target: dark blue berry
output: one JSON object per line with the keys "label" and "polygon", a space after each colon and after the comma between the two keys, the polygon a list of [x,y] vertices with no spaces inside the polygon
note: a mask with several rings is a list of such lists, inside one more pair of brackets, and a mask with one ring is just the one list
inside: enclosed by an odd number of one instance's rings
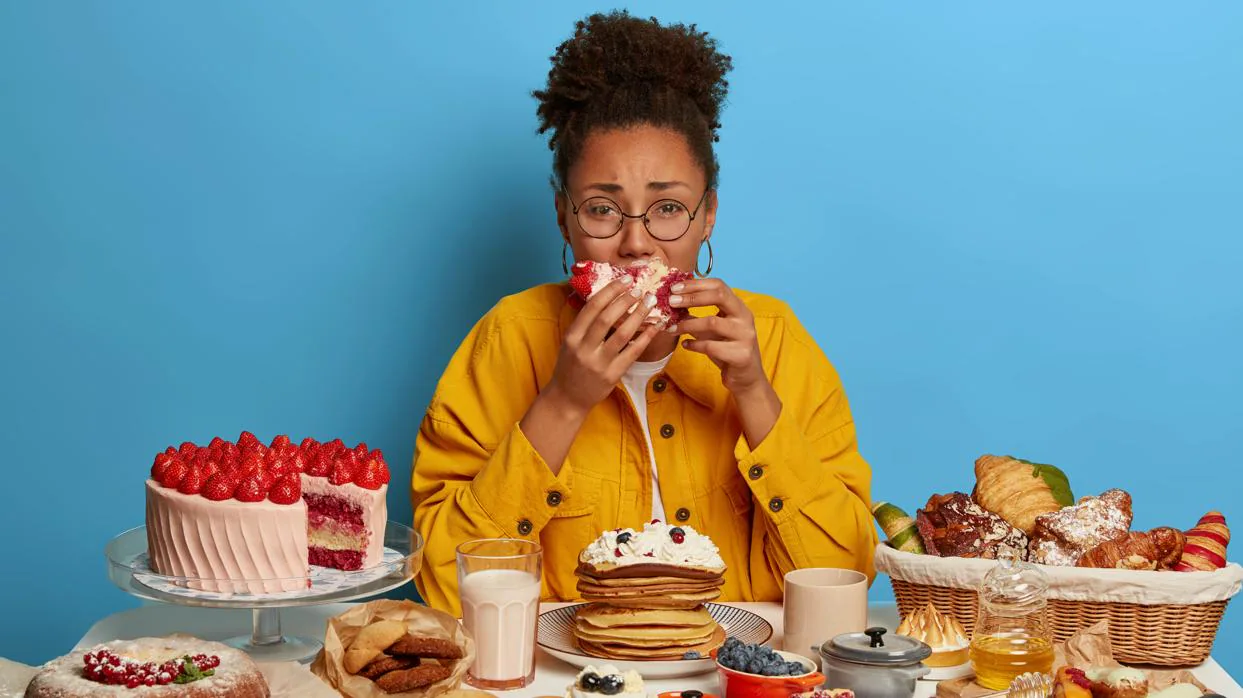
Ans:
{"label": "dark blue berry", "polygon": [[679,535],[685,535],[684,530],[680,527],[672,527],[669,532],[670,536]]}
{"label": "dark blue berry", "polygon": [[605,695],[615,695],[621,693],[624,687],[624,681],[622,677],[617,675],[609,675],[602,678],[600,682],[599,692]]}
{"label": "dark blue berry", "polygon": [[616,538],[616,543],[619,545],[624,544],[630,541],[632,537],[631,533],[627,532],[623,532],[618,534]]}
{"label": "dark blue berry", "polygon": [[596,673],[592,672],[584,675],[580,680],[580,687],[586,691],[595,692],[600,688],[601,682],[601,678]]}
{"label": "dark blue berry", "polygon": [[[701,657],[700,653],[695,650],[688,650],[683,656],[684,659],[700,659]],[[693,692],[683,691],[682,694],[682,698],[688,698],[687,694]]]}

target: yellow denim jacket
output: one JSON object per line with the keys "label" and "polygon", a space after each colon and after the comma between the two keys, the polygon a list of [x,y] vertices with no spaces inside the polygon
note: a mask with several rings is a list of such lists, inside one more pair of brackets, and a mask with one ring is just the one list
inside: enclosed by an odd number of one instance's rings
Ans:
{"label": "yellow denim jacket", "polygon": [[837,372],[785,303],[763,295],[735,291],[754,315],[764,369],[784,405],[774,428],[756,448],[751,449],[742,433],[737,411],[715,365],[707,357],[678,347],[664,371],[647,385],[648,425],[641,425],[626,390],[620,386],[589,413],[558,475],[554,475],[519,427],[520,420],[553,373],[564,332],[577,313],[569,304],[567,284],[546,284],[502,299],[473,329],[452,358],[437,387],[417,437],[412,484],[414,526],[426,538],[424,562],[415,584],[429,605],[456,614],[460,612],[454,553],[458,544],[475,538],[512,537],[539,540],[544,550],[543,596],[553,600],[577,600],[575,569],[579,552],[606,529],[643,526],[652,512],[651,469],[642,428],[650,429],[667,520],[686,524],[712,537],[727,565],[721,601],[780,600],[784,572],[800,567],[850,567],[874,577],[872,557],[877,538],[870,512],[870,467],[858,452],[851,413]]}

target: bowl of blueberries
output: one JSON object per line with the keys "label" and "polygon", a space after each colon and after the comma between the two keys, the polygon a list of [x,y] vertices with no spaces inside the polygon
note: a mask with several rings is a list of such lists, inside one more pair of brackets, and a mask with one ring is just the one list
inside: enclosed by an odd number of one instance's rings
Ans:
{"label": "bowl of blueberries", "polygon": [[724,644],[713,652],[720,681],[720,694],[726,698],[789,698],[792,694],[805,692],[821,685],[825,680],[825,676],[817,670],[814,662],[806,657],[788,652],[775,650],[765,645],[744,643],[730,636]]}

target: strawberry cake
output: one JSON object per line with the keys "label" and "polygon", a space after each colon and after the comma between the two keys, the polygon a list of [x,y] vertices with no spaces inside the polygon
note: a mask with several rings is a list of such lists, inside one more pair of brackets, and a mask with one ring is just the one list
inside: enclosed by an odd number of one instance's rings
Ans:
{"label": "strawberry cake", "polygon": [[250,432],[243,432],[235,444],[217,437],[206,448],[187,442],[156,455],[146,487],[146,514],[148,553],[152,569],[160,574],[183,579],[189,588],[215,592],[261,594],[301,590],[310,585],[309,565],[346,570],[358,570],[381,563],[387,514],[386,497],[390,474],[381,451],[361,444],[349,449],[338,439],[324,444],[308,437],[298,445],[282,434],[266,446]]}
{"label": "strawberry cake", "polygon": [[572,298],[579,307],[596,293],[614,281],[628,276],[634,280],[634,287],[644,295],[653,294],[657,301],[649,314],[648,321],[668,325],[676,324],[688,318],[690,314],[684,309],[671,307],[669,303],[671,288],[674,284],[693,278],[691,273],[667,266],[659,257],[639,261],[627,266],[616,266],[605,262],[583,261],[575,263],[571,271],[570,284],[574,292]]}
{"label": "strawberry cake", "polygon": [[26,698],[87,698],[103,696],[141,695],[145,698],[266,698],[271,695],[269,687],[253,660],[243,652],[220,643],[181,636],[114,641],[91,648],[78,650],[48,663],[29,683],[25,692]]}

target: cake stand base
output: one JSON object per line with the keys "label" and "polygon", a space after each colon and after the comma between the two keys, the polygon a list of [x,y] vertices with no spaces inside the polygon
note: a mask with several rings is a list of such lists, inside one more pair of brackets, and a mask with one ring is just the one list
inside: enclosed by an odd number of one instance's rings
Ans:
{"label": "cake stand base", "polygon": [[322,642],[311,638],[282,636],[279,608],[264,608],[252,610],[252,635],[226,639],[223,643],[245,652],[256,662],[288,662],[311,663],[323,646]]}

